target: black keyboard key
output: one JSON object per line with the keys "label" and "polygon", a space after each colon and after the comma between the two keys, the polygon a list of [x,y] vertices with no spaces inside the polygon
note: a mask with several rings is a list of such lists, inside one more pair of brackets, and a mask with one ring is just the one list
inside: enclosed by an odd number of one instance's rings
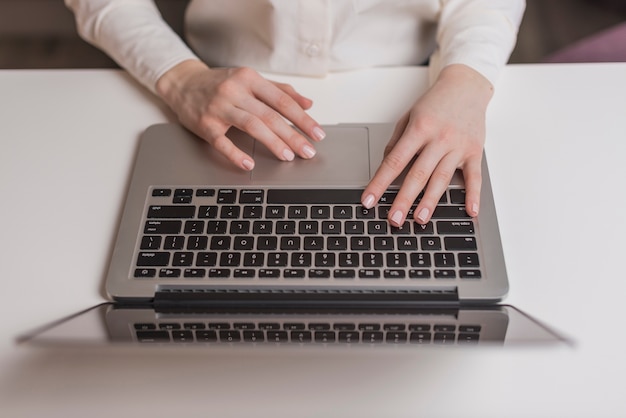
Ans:
{"label": "black keyboard key", "polygon": [[156,330],[156,324],[152,323],[137,323],[135,324],[134,325],[134,329],[137,330]]}
{"label": "black keyboard key", "polygon": [[207,224],[207,229],[206,233],[209,235],[221,234],[225,234],[227,230],[227,221],[218,220],[216,221],[209,221]]}
{"label": "black keyboard key", "polygon": [[206,276],[206,271],[205,269],[197,268],[185,268],[183,274],[185,278],[202,278]]}
{"label": "black keyboard key", "polygon": [[478,267],[479,265],[479,258],[477,253],[460,253],[458,254],[458,258],[459,266],[462,267]]}
{"label": "black keyboard key", "polygon": [[265,336],[263,332],[264,331],[254,331],[248,330],[243,332],[243,335],[244,341],[249,342],[264,342],[265,340]]}
{"label": "black keyboard key", "polygon": [[407,265],[407,258],[406,253],[387,253],[386,256],[387,267],[392,268],[399,268],[406,267]]}
{"label": "black keyboard key", "polygon": [[314,334],[315,342],[322,343],[330,343],[335,342],[336,338],[336,333],[333,331],[316,331]]}
{"label": "black keyboard key", "polygon": [[231,270],[227,268],[211,268],[208,273],[208,277],[211,278],[229,278],[231,273]]}
{"label": "black keyboard key", "polygon": [[348,331],[340,331],[338,337],[338,341],[344,343],[358,343],[360,340],[360,335],[358,332]]}
{"label": "black keyboard key", "polygon": [[185,222],[184,233],[187,234],[200,234],[204,233],[204,221],[187,221]]}
{"label": "black keyboard key", "polygon": [[463,279],[479,279],[482,277],[481,272],[480,270],[474,269],[461,269],[459,273],[460,277]]}
{"label": "black keyboard key", "polygon": [[267,331],[267,341],[270,342],[280,343],[281,342],[287,342],[289,341],[289,337],[287,332],[285,331],[279,331],[269,330],[271,331]]}
{"label": "black keyboard key", "polygon": [[270,234],[273,232],[273,222],[271,221],[254,221],[253,223],[252,230],[253,234],[261,234],[265,235]]}
{"label": "black keyboard key", "polygon": [[416,237],[398,237],[397,240],[397,244],[398,250],[405,251],[414,251],[418,249],[418,242]]}
{"label": "black keyboard key", "polygon": [[427,344],[431,342],[432,338],[432,334],[429,332],[411,332],[410,335],[409,339],[410,343],[417,344]]}
{"label": "black keyboard key", "polygon": [[295,252],[291,254],[291,267],[310,267],[312,264],[312,254],[309,252]]}
{"label": "black keyboard key", "polygon": [[410,254],[411,266],[414,267],[421,267],[425,268],[431,266],[431,255],[428,253],[412,253]]}
{"label": "black keyboard key", "polygon": [[402,269],[385,269],[383,273],[385,279],[403,279],[407,276],[406,275],[405,271]]}
{"label": "black keyboard key", "polygon": [[330,218],[331,210],[330,206],[312,206],[311,209],[311,215],[310,215],[312,219],[328,219]]}
{"label": "black keyboard key", "polygon": [[180,277],[181,273],[181,271],[182,270],[178,269],[163,268],[159,270],[159,277],[164,278],[176,278]]}
{"label": "black keyboard key", "polygon": [[193,342],[194,340],[193,333],[192,331],[184,330],[180,330],[171,332],[173,341],[178,342]]}
{"label": "black keyboard key", "polygon": [[232,204],[236,203],[237,191],[233,189],[220,189],[218,192],[217,198],[217,202],[223,204]]}
{"label": "black keyboard key", "polygon": [[161,236],[144,236],[141,241],[140,248],[140,249],[145,250],[156,250],[160,249],[162,238]]}
{"label": "black keyboard key", "polygon": [[208,237],[203,235],[201,236],[192,236],[188,237],[187,245],[186,249],[191,251],[196,250],[203,250],[207,249],[208,241]]}
{"label": "black keyboard key", "polygon": [[401,332],[391,331],[386,333],[386,342],[395,344],[404,343],[406,342],[408,338],[408,334],[405,332]]}
{"label": "black keyboard key", "polygon": [[438,237],[422,237],[420,240],[421,245],[421,249],[427,251],[432,251],[441,250],[441,239]]}
{"label": "black keyboard key", "polygon": [[296,331],[291,331],[290,336],[291,336],[291,340],[292,342],[303,343],[307,343],[311,342],[312,338],[312,335],[310,331],[302,331],[298,330]]}
{"label": "black keyboard key", "polygon": [[473,237],[445,237],[444,240],[445,248],[450,251],[477,251],[477,246],[476,239]]}
{"label": "black keyboard key", "polygon": [[253,269],[235,269],[234,272],[234,277],[237,278],[254,278],[257,272]]}
{"label": "black keyboard key", "polygon": [[350,206],[334,206],[333,209],[333,218],[338,219],[351,219],[353,215],[353,208]]}
{"label": "black keyboard key", "polygon": [[265,217],[269,219],[281,219],[285,217],[285,207],[283,206],[267,206],[266,208],[266,212]]}
{"label": "black keyboard key", "polygon": [[409,272],[409,278],[414,279],[428,279],[432,276],[430,270],[426,269],[410,269]]}
{"label": "black keyboard key", "polygon": [[217,334],[215,331],[209,330],[199,330],[195,332],[196,340],[198,342],[217,342]]}
{"label": "black keyboard key", "polygon": [[449,235],[470,235],[475,233],[473,221],[437,221],[437,229],[440,234]]}
{"label": "black keyboard key", "polygon": [[367,237],[359,236],[357,237],[351,237],[350,240],[350,249],[353,250],[357,251],[370,250],[371,246],[371,242],[370,237]]}
{"label": "black keyboard key", "polygon": [[365,331],[362,335],[362,342],[367,343],[382,343],[384,340],[384,333],[379,331]]}
{"label": "black keyboard key", "polygon": [[304,250],[310,251],[314,251],[323,250],[324,248],[324,238],[320,236],[308,236],[304,238]]}
{"label": "black keyboard key", "polygon": [[460,325],[459,328],[459,332],[468,333],[479,333],[481,330],[481,325]]}
{"label": "black keyboard key", "polygon": [[272,204],[298,204],[302,205],[307,204],[315,205],[316,204],[338,204],[343,205],[350,204],[359,205],[363,191],[362,189],[273,189],[268,191],[267,198],[267,203]]}
{"label": "black keyboard key", "polygon": [[170,336],[168,331],[137,331],[136,335],[138,341],[143,343],[154,342],[156,343],[161,342],[170,342]]}
{"label": "black keyboard key", "polygon": [[287,279],[301,279],[306,277],[306,271],[303,269],[285,269],[284,272],[284,277]]}
{"label": "black keyboard key", "polygon": [[222,252],[220,255],[220,260],[219,265],[222,267],[236,267],[240,265],[241,259],[241,253],[237,252]]}
{"label": "black keyboard key", "polygon": [[339,279],[351,279],[356,277],[356,273],[355,270],[351,269],[335,269],[333,272],[333,277]]}
{"label": "black keyboard key", "polygon": [[368,229],[368,234],[372,235],[375,234],[387,234],[387,230],[388,222],[386,221],[368,221],[367,225]]}
{"label": "black keyboard key", "polygon": [[198,218],[203,219],[207,218],[212,219],[217,218],[218,212],[218,206],[212,205],[210,206],[200,206],[198,212]]}
{"label": "black keyboard key", "polygon": [[173,257],[172,264],[173,266],[182,267],[187,266],[191,266],[193,263],[193,257],[195,255],[191,252],[176,252]]}
{"label": "black keyboard key", "polygon": [[145,223],[144,232],[146,234],[176,234],[180,233],[182,225],[182,221],[148,221]]}
{"label": "black keyboard key", "polygon": [[275,279],[280,277],[280,269],[260,269],[259,272],[259,278],[266,279]]}
{"label": "black keyboard key", "polygon": [[147,217],[153,219],[185,219],[194,218],[196,211],[196,206],[150,206],[148,212]]}
{"label": "black keyboard key", "polygon": [[335,265],[335,254],[333,253],[315,253],[315,266],[318,267],[334,267]]}
{"label": "black keyboard key", "polygon": [[225,342],[237,342],[241,341],[241,332],[237,330],[220,330],[219,333],[220,341]]}
{"label": "black keyboard key", "polygon": [[464,206],[437,206],[434,211],[432,217],[434,219],[457,219],[470,218],[466,211]]}
{"label": "black keyboard key", "polygon": [[378,269],[360,269],[359,272],[359,278],[368,279],[376,279],[380,278],[380,270]]}
{"label": "black keyboard key", "polygon": [[330,278],[331,274],[331,273],[329,269],[310,269],[309,272],[309,278],[316,279],[321,279]]}
{"label": "black keyboard key", "polygon": [[243,218],[248,219],[258,219],[262,217],[263,210],[262,206],[244,206],[243,211]]}
{"label": "black keyboard key", "polygon": [[226,205],[221,207],[220,212],[220,217],[224,219],[236,219],[240,217],[241,210],[241,206],[227,205]]}
{"label": "black keyboard key", "polygon": [[150,268],[144,268],[140,269],[135,269],[134,276],[136,278],[152,278],[156,276],[156,269]]}
{"label": "black keyboard key", "polygon": [[153,197],[166,197],[171,196],[172,191],[170,189],[156,188],[158,189],[153,189],[152,194]]}
{"label": "black keyboard key", "polygon": [[466,189],[450,189],[450,203],[454,204],[463,205],[465,204]]}
{"label": "black keyboard key", "polygon": [[434,272],[434,277],[438,279],[452,279],[456,278],[456,274],[455,270],[451,269],[436,269]]}
{"label": "black keyboard key", "polygon": [[414,227],[414,232],[415,234],[424,235],[431,235],[434,233],[434,229],[433,222],[429,222],[426,224],[419,224],[415,222],[413,223]]}
{"label": "black keyboard key", "polygon": [[216,266],[217,264],[217,252],[199,252],[197,255],[196,262],[196,266],[203,267]]}
{"label": "black keyboard key", "polygon": [[210,197],[215,195],[215,189],[202,188],[196,190],[196,196],[199,197]]}
{"label": "black keyboard key", "polygon": [[289,206],[288,210],[287,217],[291,219],[303,219],[307,217],[308,211],[306,206]]}
{"label": "black keyboard key", "polygon": [[264,190],[247,190],[245,189],[240,191],[239,203],[246,204],[250,204],[254,203],[259,204],[264,202]]}
{"label": "black keyboard key", "polygon": [[445,267],[449,268],[451,267],[455,267],[455,258],[453,253],[435,253],[434,256],[434,262],[436,267]]}
{"label": "black keyboard key", "polygon": [[139,252],[138,257],[136,265],[139,267],[166,266],[169,265],[170,253],[166,252]]}

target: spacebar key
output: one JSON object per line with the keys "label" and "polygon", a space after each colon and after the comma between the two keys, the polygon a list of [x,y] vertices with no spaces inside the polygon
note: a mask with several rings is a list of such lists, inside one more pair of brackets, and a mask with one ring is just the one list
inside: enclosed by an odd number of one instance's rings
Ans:
{"label": "spacebar key", "polygon": [[363,191],[362,189],[273,189],[268,190],[267,201],[270,204],[360,204]]}

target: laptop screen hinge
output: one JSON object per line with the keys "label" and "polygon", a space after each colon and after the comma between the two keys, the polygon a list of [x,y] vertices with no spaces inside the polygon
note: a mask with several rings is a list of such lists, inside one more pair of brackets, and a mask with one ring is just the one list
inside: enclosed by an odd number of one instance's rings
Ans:
{"label": "laptop screen hinge", "polygon": [[185,289],[169,288],[156,292],[154,302],[155,309],[162,311],[174,310],[179,311],[191,311],[209,308],[234,308],[241,307],[284,308],[293,307],[302,308],[331,307],[335,308],[376,307],[389,307],[391,308],[459,304],[457,288],[434,290],[358,290],[272,289]]}

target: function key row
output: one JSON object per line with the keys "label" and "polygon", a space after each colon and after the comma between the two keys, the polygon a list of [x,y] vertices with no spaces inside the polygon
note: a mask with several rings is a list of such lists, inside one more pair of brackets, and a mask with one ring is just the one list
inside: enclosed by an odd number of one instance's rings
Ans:
{"label": "function key row", "polygon": [[181,324],[176,322],[148,323],[138,323],[134,324],[135,330],[148,330],[165,329],[169,330],[182,329],[207,329],[226,330],[230,329],[243,330],[259,329],[260,330],[310,330],[314,331],[331,330],[347,331],[345,330],[377,331],[381,330],[388,331],[408,331],[423,332],[433,330],[437,332],[453,332],[457,331],[477,333],[481,331],[481,325],[463,325],[447,324],[401,323],[380,323],[324,322],[307,323],[303,322],[259,322],[258,324],[253,322],[229,322],[218,321],[214,322],[186,322]]}

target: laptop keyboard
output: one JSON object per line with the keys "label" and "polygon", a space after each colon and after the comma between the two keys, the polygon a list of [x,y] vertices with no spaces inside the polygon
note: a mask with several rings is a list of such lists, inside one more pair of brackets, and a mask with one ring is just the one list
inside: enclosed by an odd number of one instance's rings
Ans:
{"label": "laptop keyboard", "polygon": [[156,187],[150,190],[143,222],[143,232],[136,245],[135,264],[131,270],[131,276],[138,279],[170,279],[280,281],[317,281],[324,280],[347,281],[435,281],[478,280],[482,277],[475,222],[464,210],[465,190],[451,187],[442,197],[429,224],[420,225],[412,220],[412,210],[402,228],[392,227],[386,219],[396,192],[387,191],[376,207],[368,210],[359,203],[363,189],[303,189],[201,188],[197,187],[181,188]]}
{"label": "laptop keyboard", "polygon": [[163,342],[237,343],[241,342],[258,343],[352,343],[435,344],[479,343],[481,326],[474,324],[467,325],[393,322],[365,322],[361,323],[345,322],[307,322],[293,321],[258,322],[248,321],[242,322],[214,321],[212,322],[184,322],[138,323],[134,324],[134,330],[137,341],[146,343]]}

